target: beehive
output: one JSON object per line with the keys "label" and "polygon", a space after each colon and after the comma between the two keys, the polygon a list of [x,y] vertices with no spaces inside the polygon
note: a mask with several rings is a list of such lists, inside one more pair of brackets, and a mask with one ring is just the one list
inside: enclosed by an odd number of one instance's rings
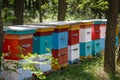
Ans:
{"label": "beehive", "polygon": [[54,30],[52,34],[52,35],[53,43],[52,41],[53,45],[52,43],[52,49],[59,49],[68,47],[68,29],[69,25],[63,21],[59,21],[61,22],[48,22],[42,23],[39,25],[50,26],[54,26]]}
{"label": "beehive", "polygon": [[80,51],[79,47],[79,43],[74,45],[68,46],[68,60],[70,63],[75,61],[76,59],[78,61],[80,57],[79,52]]}
{"label": "beehive", "polygon": [[79,42],[80,46],[80,54],[79,54],[81,58],[84,57],[84,58],[87,57],[91,56],[92,52],[92,42],[91,44],[92,38],[91,39],[92,31],[92,21],[88,20],[82,20],[80,24],[80,31],[79,29],[80,33],[80,37],[79,35],[80,42],[79,40],[80,44]]}
{"label": "beehive", "polygon": [[36,28],[36,33],[33,34],[34,38],[33,36],[33,44],[34,42],[33,47],[33,52],[39,54],[44,54],[51,53],[52,47],[52,34],[54,30],[54,26],[42,26],[38,23],[37,25],[37,23],[35,24],[29,25],[29,27]]}
{"label": "beehive", "polygon": [[68,61],[71,65],[72,64],[76,62],[79,62],[79,55],[80,57],[79,53],[80,49],[79,48],[79,36],[80,22],[78,21],[65,21],[65,24],[66,22],[69,26],[70,25],[68,29]]}
{"label": "beehive", "polygon": [[79,35],[80,33],[79,38],[79,42],[87,42],[91,41],[91,37],[92,33],[91,30],[92,26],[92,22],[88,20],[83,20],[82,22],[81,20],[80,28],[79,32],[80,30]]}
{"label": "beehive", "polygon": [[61,65],[68,63],[68,48],[63,48],[58,50],[54,49],[52,51],[52,56],[56,59],[58,60],[58,64]]}
{"label": "beehive", "polygon": [[[68,63],[68,27],[69,27],[68,23],[67,23],[63,21],[59,21],[57,22],[49,22],[41,23],[41,25],[48,26],[54,26],[55,27],[53,32],[52,35],[52,40],[53,38],[52,43],[52,53],[53,57],[58,59],[58,63],[60,68],[60,66],[63,67],[61,66]],[[55,67],[53,68],[58,67],[57,65],[52,67]]]}
{"label": "beehive", "polygon": [[79,32],[80,26],[80,22],[78,21],[66,21],[66,23],[68,23],[70,25],[68,29],[69,33],[68,31],[68,45],[74,45],[79,43],[79,37],[80,33]]}
{"label": "beehive", "polygon": [[12,27],[8,27],[10,28],[6,31],[6,35],[4,36],[3,51],[6,55],[7,54],[8,55],[3,57],[6,59],[17,60],[21,59],[19,55],[20,54],[22,54],[27,55],[27,54],[32,52],[33,42],[33,34],[35,31],[36,30],[32,28],[20,27],[10,26]]}
{"label": "beehive", "polygon": [[100,48],[101,43],[100,45],[100,39],[96,40],[93,40],[92,43],[92,56],[95,56],[100,55],[101,47]]}
{"label": "beehive", "polygon": [[80,45],[80,57],[87,57],[92,55],[92,42],[91,41],[89,42],[81,42]]}
{"label": "beehive", "polygon": [[92,31],[92,40],[95,40],[100,39],[100,24],[93,24]]}
{"label": "beehive", "polygon": [[69,32],[68,39],[68,45],[74,45],[79,43],[79,30],[75,30],[73,31],[69,31],[68,34]]}

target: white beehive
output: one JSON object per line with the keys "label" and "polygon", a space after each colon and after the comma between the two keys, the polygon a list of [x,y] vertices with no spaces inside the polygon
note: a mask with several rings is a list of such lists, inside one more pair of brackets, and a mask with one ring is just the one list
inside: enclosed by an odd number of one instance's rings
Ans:
{"label": "white beehive", "polygon": [[80,29],[80,35],[79,37],[80,39],[79,38],[80,42],[87,42],[91,41],[91,28],[86,28],[84,29]]}
{"label": "white beehive", "polygon": [[68,46],[68,61],[71,61],[69,62],[76,60],[78,60],[80,58],[80,54],[79,50],[80,52],[79,45],[80,44],[74,44],[76,45]]}

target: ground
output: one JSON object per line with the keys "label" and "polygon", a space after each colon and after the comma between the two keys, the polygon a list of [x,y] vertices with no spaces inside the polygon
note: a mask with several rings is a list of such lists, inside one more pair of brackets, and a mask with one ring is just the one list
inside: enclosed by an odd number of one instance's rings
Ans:
{"label": "ground", "polygon": [[120,80],[120,67],[116,66],[118,67],[116,67],[117,75],[116,77],[111,77],[107,75],[104,71],[103,66],[103,61],[104,63],[103,59],[103,56],[95,58],[92,59],[84,60],[77,64],[72,65],[68,65],[70,66],[62,70],[58,71],[54,71],[45,77],[47,77],[47,80]]}

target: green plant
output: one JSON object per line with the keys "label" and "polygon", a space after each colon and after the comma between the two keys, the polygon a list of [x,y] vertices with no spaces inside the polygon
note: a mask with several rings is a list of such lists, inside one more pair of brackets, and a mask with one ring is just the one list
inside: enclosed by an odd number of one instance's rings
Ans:
{"label": "green plant", "polygon": [[[39,58],[45,58],[50,59],[54,62],[56,63],[56,62],[52,60],[56,60],[51,56],[47,56],[49,55],[44,56],[33,53],[29,53],[26,55],[20,54],[16,56],[18,56],[23,59],[19,61],[17,61],[9,60],[4,62],[3,60],[2,63],[2,72],[6,71],[5,75],[2,76],[5,77],[8,73],[9,75],[11,71],[16,73],[19,74],[21,74],[17,72],[18,67],[19,68],[23,68],[25,70],[30,70],[32,74],[34,74],[35,75],[37,79],[46,79],[46,77],[42,71],[41,72],[40,68],[37,67],[36,64],[50,64],[51,66],[51,63],[47,62],[43,63],[45,62],[40,62],[36,60],[33,59],[37,58],[41,59]],[[20,53],[22,53],[22,49],[23,50],[25,49],[18,46],[17,48],[19,49]],[[5,56],[9,56],[9,54],[5,54],[7,55],[3,54],[3,58]],[[45,49],[49,52],[51,51],[47,48]],[[11,64],[12,64],[12,67],[8,66]]]}

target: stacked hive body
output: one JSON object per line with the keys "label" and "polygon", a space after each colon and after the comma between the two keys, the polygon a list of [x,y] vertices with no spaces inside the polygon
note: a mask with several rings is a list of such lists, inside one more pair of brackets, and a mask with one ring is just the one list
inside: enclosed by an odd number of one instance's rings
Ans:
{"label": "stacked hive body", "polygon": [[71,65],[72,62],[72,64],[78,62],[79,62],[80,56],[79,58],[80,55],[79,54],[80,50],[79,45],[79,33],[80,23],[76,21],[70,21],[66,22],[71,26],[68,28],[68,61]]}
{"label": "stacked hive body", "polygon": [[100,47],[100,28],[101,20],[93,20],[92,31],[92,56],[100,55],[101,48]]}
{"label": "stacked hive body", "polygon": [[[48,57],[52,57],[52,53],[51,55],[52,49],[52,33],[54,29],[53,26],[41,26],[38,24],[32,24],[34,25],[29,25],[29,27],[36,28],[37,28],[36,33],[34,33],[33,42],[33,53],[37,53],[37,54],[41,55],[41,58],[38,57],[35,59],[34,60],[44,63],[42,64],[37,64],[36,66],[42,70],[44,72],[46,72],[51,71],[52,67],[51,69],[51,58]],[[49,64],[46,64],[47,63]]]}
{"label": "stacked hive body", "polygon": [[[19,63],[19,60],[21,60],[20,55],[19,57],[20,54],[27,55],[27,54],[32,52],[33,42],[33,34],[35,31],[35,29],[28,28],[22,27],[18,27],[12,26],[7,28],[9,29],[6,31],[6,35],[4,37],[3,51],[5,55],[4,58],[4,62],[7,63],[7,61],[15,62]],[[12,80],[22,80],[23,79],[26,77],[27,78],[32,76],[32,75],[29,70],[24,71],[22,70],[24,69],[20,68],[16,70],[18,71],[17,72],[21,74],[19,75],[20,74],[15,74],[15,72],[11,73],[10,75],[6,76],[6,78],[10,76],[13,78]],[[13,65],[15,64],[10,63],[8,64],[9,68]],[[27,73],[28,73],[28,75],[23,75]],[[6,80],[11,80],[10,78]],[[2,74],[4,74],[3,72]],[[14,76],[15,75],[17,76]]]}
{"label": "stacked hive body", "polygon": [[54,64],[53,66],[53,69],[59,69],[68,65],[68,29],[69,25],[68,25],[64,22],[46,22],[48,23],[43,23],[40,25],[48,25],[55,26],[54,31],[52,34],[52,40],[53,38],[52,45],[52,55],[56,60],[57,58],[58,64]]}
{"label": "stacked hive body", "polygon": [[82,58],[86,57],[90,57],[92,53],[91,49],[92,51],[92,43],[91,34],[92,34],[91,30],[92,26],[92,22],[91,21],[83,20],[85,21],[81,21],[80,26],[80,31],[79,29],[80,33],[79,39],[80,41],[79,40],[80,44],[80,57]]}
{"label": "stacked hive body", "polygon": [[101,43],[100,47],[101,45],[101,50],[104,50],[105,48],[105,37],[106,33],[105,35],[106,31],[106,21],[108,20],[104,19],[102,21],[101,19],[100,30],[100,45]]}

